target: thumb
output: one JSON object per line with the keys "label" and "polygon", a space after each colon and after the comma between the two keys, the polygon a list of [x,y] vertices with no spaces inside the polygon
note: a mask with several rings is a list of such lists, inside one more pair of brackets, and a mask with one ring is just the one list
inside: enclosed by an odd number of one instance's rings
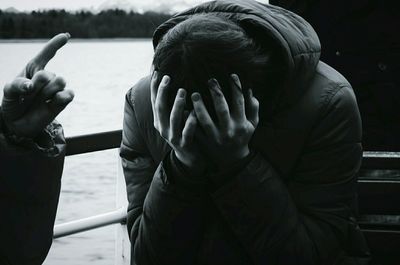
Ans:
{"label": "thumb", "polygon": [[44,69],[47,64],[56,54],[58,50],[66,44],[71,37],[70,33],[60,33],[52,38],[52,39],[48,41],[41,51],[28,63],[24,70],[20,75],[27,78],[32,78],[35,73],[39,71]]}
{"label": "thumb", "polygon": [[33,86],[31,80],[27,79],[28,78],[16,77],[12,82],[5,85],[4,90],[4,99],[7,100],[14,100],[19,99],[19,97],[27,94],[32,91],[33,91]]}
{"label": "thumb", "polygon": [[259,122],[259,102],[253,95],[253,91],[250,89],[248,89],[246,93],[245,100],[246,110],[246,114],[247,120],[251,122],[255,128],[257,126]]}

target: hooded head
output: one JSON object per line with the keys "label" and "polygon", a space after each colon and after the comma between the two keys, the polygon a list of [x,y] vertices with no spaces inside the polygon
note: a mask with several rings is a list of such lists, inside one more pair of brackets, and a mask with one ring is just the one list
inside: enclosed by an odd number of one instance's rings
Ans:
{"label": "hooded head", "polygon": [[[202,94],[209,111],[213,116],[213,111],[207,81],[212,78],[217,78],[225,95],[229,101],[231,96],[231,88],[229,84],[230,74],[235,73],[239,75],[244,89],[252,88],[257,96],[258,90],[272,98],[273,93],[272,78],[279,76],[278,64],[272,62],[275,54],[272,47],[262,46],[249,37],[241,27],[234,22],[216,14],[195,14],[173,27],[165,34],[156,48],[153,63],[154,70],[158,71],[160,80],[164,74],[171,76],[170,105],[178,88],[185,88],[190,94],[196,91]],[[271,86],[264,90],[266,82]],[[192,108],[189,100],[187,108]]]}
{"label": "hooded head", "polygon": [[[225,96],[229,99],[230,95],[230,89],[228,79],[230,74],[235,73],[239,75],[244,89],[252,88],[256,97],[260,100],[261,111],[267,112],[274,105],[278,108],[292,103],[301,95],[307,81],[313,74],[319,59],[319,42],[315,33],[309,24],[299,17],[281,8],[264,5],[254,1],[230,1],[220,0],[203,4],[175,16],[160,26],[154,34],[153,42],[155,49],[153,64],[154,69],[159,71],[159,77],[165,74],[170,75],[172,80],[171,99],[171,106],[176,90],[181,87],[189,92],[198,91],[203,95],[206,105],[211,103],[207,82],[209,78],[215,78],[220,82]],[[211,113],[213,108],[208,108]]]}

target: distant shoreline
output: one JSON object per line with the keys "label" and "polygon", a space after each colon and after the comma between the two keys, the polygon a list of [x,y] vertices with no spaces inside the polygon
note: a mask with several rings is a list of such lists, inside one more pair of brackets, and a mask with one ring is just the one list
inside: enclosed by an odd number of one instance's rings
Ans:
{"label": "distant shoreline", "polygon": [[[71,42],[129,42],[136,41],[134,42],[141,41],[148,41],[152,39],[150,38],[72,38],[68,41]],[[35,38],[31,39],[25,38],[27,39],[0,39],[0,43],[43,43],[48,41],[49,39],[38,38],[38,39]]]}

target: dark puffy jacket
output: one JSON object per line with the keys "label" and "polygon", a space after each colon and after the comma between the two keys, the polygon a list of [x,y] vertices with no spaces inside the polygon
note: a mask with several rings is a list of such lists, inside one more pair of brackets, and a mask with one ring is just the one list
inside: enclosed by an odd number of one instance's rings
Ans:
{"label": "dark puffy jacket", "polygon": [[256,129],[250,146],[255,154],[243,168],[231,174],[230,178],[217,189],[210,191],[204,183],[174,176],[175,170],[169,170],[168,155],[170,148],[154,128],[150,98],[150,76],[141,80],[127,93],[121,153],[129,201],[128,224],[132,245],[132,264],[142,265],[189,264],[367,264],[369,253],[363,237],[354,217],[356,206],[356,175],[362,158],[361,135],[361,123],[356,101],[350,85],[343,76],[327,65],[319,61],[320,49],[318,38],[311,26],[301,18],[286,10],[252,1],[225,1],[221,0],[203,4],[175,16],[159,27],[154,36],[155,46],[166,31],[193,14],[200,13],[215,13],[233,20],[255,36],[269,35],[278,43],[284,52],[283,60],[289,70],[286,85],[281,88],[283,94],[280,111],[269,122],[265,122]]}
{"label": "dark puffy jacket", "polygon": [[15,145],[3,135],[0,125],[0,265],[40,265],[45,259],[52,243],[53,228],[58,202],[61,184],[61,178],[65,153],[65,142],[61,125],[54,123],[47,127],[42,139],[48,143],[48,148],[42,148],[32,142],[27,142],[20,145]]}
{"label": "dark puffy jacket", "polygon": [[393,2],[385,0],[377,1],[369,0],[359,1],[337,0],[333,1],[311,0],[271,0],[270,3],[278,5],[297,13],[306,19],[315,29],[322,43],[322,50],[321,59],[345,75],[353,87],[358,100],[363,124],[363,145],[365,150],[383,150],[400,151],[400,146],[400,91],[400,35],[398,31],[399,25],[399,9],[394,7]]}

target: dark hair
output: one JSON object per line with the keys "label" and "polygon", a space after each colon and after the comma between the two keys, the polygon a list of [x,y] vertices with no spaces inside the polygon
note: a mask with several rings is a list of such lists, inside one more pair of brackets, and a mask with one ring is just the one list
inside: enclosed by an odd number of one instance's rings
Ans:
{"label": "dark hair", "polygon": [[[158,73],[159,83],[163,75],[169,75],[171,78],[169,102],[172,106],[177,89],[182,88],[186,89],[189,95],[195,91],[200,92],[211,115],[214,116],[213,109],[209,107],[211,100],[207,83],[210,78],[216,78],[219,82],[226,98],[230,100],[231,90],[229,83],[230,74],[235,73],[239,75],[243,89],[252,88],[255,92],[262,89],[267,89],[266,85],[271,68],[270,55],[271,51],[263,48],[247,35],[245,31],[238,24],[223,17],[213,14],[196,14],[175,26],[165,34],[156,47],[153,62],[153,67]],[[187,108],[192,109],[191,100],[187,100]]]}

